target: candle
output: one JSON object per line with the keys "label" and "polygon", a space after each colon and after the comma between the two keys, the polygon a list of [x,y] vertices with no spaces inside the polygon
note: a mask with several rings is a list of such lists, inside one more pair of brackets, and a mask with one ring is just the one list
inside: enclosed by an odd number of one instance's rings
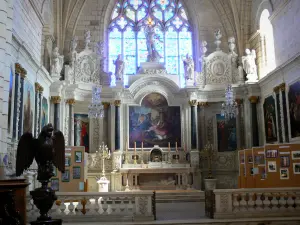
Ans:
{"label": "candle", "polygon": [[170,153],[170,142],[168,142],[168,149]]}
{"label": "candle", "polygon": [[175,147],[177,153],[178,151],[177,146],[177,142],[175,142]]}

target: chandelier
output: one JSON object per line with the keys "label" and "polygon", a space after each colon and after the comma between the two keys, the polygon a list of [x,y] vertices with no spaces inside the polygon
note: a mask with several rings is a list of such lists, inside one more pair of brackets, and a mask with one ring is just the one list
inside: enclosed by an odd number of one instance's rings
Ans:
{"label": "chandelier", "polygon": [[88,117],[91,118],[103,118],[104,116],[104,107],[101,101],[101,86],[99,85],[97,85],[92,88],[92,101],[90,105],[88,107]]}
{"label": "chandelier", "polygon": [[222,109],[221,113],[223,117],[224,116],[226,121],[230,120],[231,119],[235,118],[238,113],[237,107],[238,105],[236,101],[234,100],[234,96],[233,92],[232,85],[228,85],[226,89],[225,95],[226,101],[227,102],[222,103]]}

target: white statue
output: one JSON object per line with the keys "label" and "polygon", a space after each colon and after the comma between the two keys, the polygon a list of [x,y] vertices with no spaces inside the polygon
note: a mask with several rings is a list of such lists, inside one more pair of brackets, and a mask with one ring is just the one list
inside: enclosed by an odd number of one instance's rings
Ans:
{"label": "white statue", "polygon": [[76,50],[78,42],[78,41],[77,37],[73,37],[70,44],[70,54],[69,52],[70,56],[71,66],[73,66],[75,62],[77,53]]}
{"label": "white statue", "polygon": [[183,57],[182,59],[184,66],[184,71],[185,79],[188,80],[193,80],[194,76],[194,63],[193,58],[188,55],[190,54],[187,54],[185,60]]}
{"label": "white statue", "polygon": [[119,54],[116,60],[113,61],[113,62],[115,66],[115,74],[116,80],[122,80],[122,79],[124,75],[125,66],[125,62],[122,60],[122,56],[123,55]]}
{"label": "white statue", "polygon": [[160,42],[162,42],[157,34],[155,34],[155,31],[153,27],[151,26],[146,26],[145,28],[145,32],[148,55],[147,58],[147,62],[159,62],[159,61],[162,57],[158,52],[156,49],[155,44],[155,40],[157,40]]}
{"label": "white statue", "polygon": [[220,48],[221,40],[220,39],[222,38],[222,34],[220,30],[221,29],[219,29],[215,31],[215,39],[216,37],[215,43],[217,46],[216,51],[220,51],[221,49]]}
{"label": "white statue", "polygon": [[251,50],[247,49],[245,50],[246,56],[243,56],[242,59],[243,68],[245,71],[247,75],[247,82],[256,82],[258,78],[257,73],[257,68],[255,63],[256,55],[255,50],[249,51]]}
{"label": "white statue", "polygon": [[63,65],[63,60],[64,56],[61,56],[59,53],[59,48],[57,47],[55,47],[52,52],[51,70],[51,74],[54,75],[54,74],[58,75],[59,73],[59,76],[62,69]]}
{"label": "white statue", "polygon": [[90,30],[85,30],[84,35],[84,36],[85,49],[87,49],[89,48],[89,43],[92,41],[90,40],[91,38]]}

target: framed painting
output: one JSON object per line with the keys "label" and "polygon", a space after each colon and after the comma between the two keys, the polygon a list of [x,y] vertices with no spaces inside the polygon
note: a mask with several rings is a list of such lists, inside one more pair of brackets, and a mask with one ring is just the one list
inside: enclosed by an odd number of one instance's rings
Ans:
{"label": "framed painting", "polygon": [[75,151],[75,163],[81,163],[82,161],[82,152],[80,151]]}
{"label": "framed painting", "polygon": [[65,172],[61,174],[61,181],[64,182],[69,182],[70,180],[70,171],[69,170],[65,170]]}
{"label": "framed painting", "polygon": [[32,84],[26,79],[25,78],[24,85],[24,97],[23,116],[24,114],[23,121],[23,133],[28,132],[33,132],[34,118],[34,89]]}
{"label": "framed painting", "polygon": [[265,135],[267,144],[268,143],[273,143],[277,141],[277,136],[276,113],[275,108],[276,110],[275,104],[275,100],[273,96],[268,96],[270,97],[265,98],[264,105],[263,103],[264,117]]}
{"label": "framed painting", "polygon": [[71,165],[71,157],[65,157],[65,167],[70,167]]}
{"label": "framed painting", "polygon": [[300,137],[300,81],[297,82],[289,86],[288,99],[289,108],[290,120],[290,125],[291,137],[293,138]]}
{"label": "framed painting", "polygon": [[175,147],[177,141],[177,146],[180,147],[181,145],[181,127],[180,106],[169,106],[165,97],[158,93],[151,93],[144,97],[142,101],[141,106],[129,106],[129,147],[133,149],[135,141],[137,147],[141,147],[141,143],[142,141],[145,148],[151,148],[155,145],[158,145],[160,147],[168,147],[168,142],[170,142],[171,147]]}
{"label": "framed painting", "polygon": [[233,151],[237,149],[236,129],[236,120],[235,118],[231,119],[228,121],[226,121],[224,116],[220,114],[216,114],[217,128],[217,137],[218,151],[221,152],[229,151]]}
{"label": "framed painting", "polygon": [[75,146],[84,146],[86,152],[89,152],[89,119],[87,114],[74,114],[74,136]]}
{"label": "framed painting", "polygon": [[43,127],[48,124],[48,101],[44,96],[42,100],[41,116],[41,127]]}
{"label": "framed painting", "polygon": [[80,179],[81,177],[81,167],[75,166],[73,168],[73,179]]}

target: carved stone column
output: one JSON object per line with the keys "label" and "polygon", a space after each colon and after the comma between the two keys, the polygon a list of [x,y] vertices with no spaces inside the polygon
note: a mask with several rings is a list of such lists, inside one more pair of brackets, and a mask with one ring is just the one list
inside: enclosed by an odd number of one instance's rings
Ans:
{"label": "carved stone column", "polygon": [[197,110],[196,106],[197,104],[197,100],[190,100],[189,103],[191,107],[191,149],[197,149]]}
{"label": "carved stone column", "polygon": [[74,146],[74,109],[75,99],[67,99],[66,104],[67,102],[68,108],[68,139],[68,145],[70,146]]}
{"label": "carved stone column", "polygon": [[244,148],[243,142],[244,136],[242,120],[242,115],[243,103],[243,99],[236,99],[236,100],[238,107],[237,109],[238,113],[236,117],[236,126],[237,134],[236,132],[237,138],[237,149],[242,149],[243,146]]}
{"label": "carved stone column", "polygon": [[108,125],[108,117],[109,113],[108,112],[110,105],[110,103],[108,102],[102,102],[102,103],[104,107],[104,118],[102,120],[102,131],[100,135],[101,135],[100,142],[101,143],[103,142],[108,145],[109,149],[110,147],[110,145],[108,137],[109,132]]}
{"label": "carved stone column", "polygon": [[13,118],[13,137],[14,139],[18,139],[18,133],[19,125],[20,119],[19,121],[20,111],[20,100],[21,94],[20,87],[20,83],[21,65],[17,63],[15,65],[15,89],[14,96],[15,94],[14,100],[15,98],[14,105],[14,110],[13,115],[15,115]]}
{"label": "carved stone column", "polygon": [[60,130],[60,107],[61,97],[59,96],[51,96],[51,103],[55,104],[54,105],[54,120],[53,122],[54,130]]}
{"label": "carved stone column", "polygon": [[20,138],[23,132],[23,107],[24,101],[23,103],[24,87],[24,81],[26,77],[27,71],[23,68],[21,68],[20,79],[21,77],[20,82],[20,102],[19,115],[18,132],[18,139]]}
{"label": "carved stone column", "polygon": [[120,110],[121,100],[116,100],[114,101],[115,109],[115,150],[120,150]]}
{"label": "carved stone column", "polygon": [[41,106],[41,94],[43,89],[39,83],[37,81],[35,84],[35,108],[34,121],[35,125],[34,130],[34,136],[37,137],[39,133],[40,122]]}
{"label": "carved stone column", "polygon": [[38,116],[37,129],[37,133],[39,134],[41,130],[41,121],[42,105],[42,99],[44,88],[41,86],[40,86],[39,91],[38,95],[39,93],[38,99],[39,97],[39,107]]}
{"label": "carved stone column", "polygon": [[201,151],[204,148],[205,144],[206,131],[205,128],[205,108],[209,107],[207,102],[198,102],[198,119],[199,117],[198,124],[198,146]]}
{"label": "carved stone column", "polygon": [[283,83],[279,85],[280,93],[279,91],[280,97],[280,107],[281,111],[282,125],[283,141],[284,143],[289,142],[288,127],[287,109],[286,89],[286,84],[284,83]]}
{"label": "carved stone column", "polygon": [[259,98],[258,96],[251,96],[250,95],[249,100],[251,104],[251,108],[252,128],[252,146],[254,147],[259,146],[259,139],[258,126],[257,109],[257,105]]}

